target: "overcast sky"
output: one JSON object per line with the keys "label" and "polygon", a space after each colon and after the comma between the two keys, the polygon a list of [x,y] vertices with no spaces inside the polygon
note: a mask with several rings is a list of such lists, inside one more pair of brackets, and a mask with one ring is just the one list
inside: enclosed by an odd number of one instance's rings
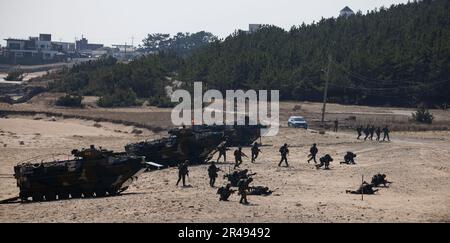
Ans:
{"label": "overcast sky", "polygon": [[404,3],[408,0],[219,0],[96,0],[0,0],[0,31],[1,45],[5,45],[4,39],[9,37],[24,38],[31,36],[36,36],[40,33],[51,33],[53,40],[74,41],[75,37],[79,38],[83,35],[92,43],[103,43],[107,45],[130,43],[134,35],[134,44],[139,44],[148,33],[167,33],[208,31],[222,38],[227,36],[237,29],[248,29],[248,23],[256,23],[271,24],[288,29],[292,26],[319,20],[322,18],[337,17],[340,9],[347,6],[355,11],[360,10],[364,13],[369,10],[383,6],[388,7],[392,4]]}

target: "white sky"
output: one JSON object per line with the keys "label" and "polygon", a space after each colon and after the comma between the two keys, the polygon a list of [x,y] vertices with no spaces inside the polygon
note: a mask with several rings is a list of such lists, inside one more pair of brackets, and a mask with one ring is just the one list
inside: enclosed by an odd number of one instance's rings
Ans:
{"label": "white sky", "polygon": [[148,33],[167,33],[208,31],[222,38],[227,36],[237,29],[248,29],[248,23],[255,23],[272,24],[287,29],[294,25],[316,21],[322,18],[337,17],[340,10],[347,5],[355,11],[360,10],[364,13],[369,10],[383,6],[388,7],[392,4],[404,3],[408,0],[156,0],[0,0],[0,45],[5,45],[4,39],[9,37],[20,38],[26,38],[44,33],[52,34],[52,40],[74,41],[75,37],[79,38],[83,35],[88,38],[90,43],[118,44],[131,43],[131,37],[134,36],[134,45],[139,44]]}

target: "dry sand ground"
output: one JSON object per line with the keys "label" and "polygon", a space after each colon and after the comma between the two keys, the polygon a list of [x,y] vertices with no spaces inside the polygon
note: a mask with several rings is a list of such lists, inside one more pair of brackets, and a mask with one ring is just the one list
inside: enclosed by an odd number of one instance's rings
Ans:
{"label": "dry sand ground", "polygon": [[[245,159],[243,167],[257,173],[253,184],[268,186],[276,192],[269,196],[249,196],[250,206],[239,205],[237,195],[232,195],[230,202],[219,202],[216,188],[209,188],[206,165],[191,167],[189,183],[192,187],[176,187],[177,172],[176,167],[143,174],[135,184],[121,196],[95,199],[85,199],[23,204],[0,204],[0,222],[450,222],[450,132],[395,132],[391,134],[392,142],[357,141],[354,134],[347,131],[322,135],[301,129],[282,128],[276,137],[263,138],[262,154],[255,165]],[[85,147],[94,144],[121,151],[126,143],[160,135],[146,131],[140,136],[131,134],[132,127],[101,122],[101,127],[93,127],[94,122],[71,119],[52,121],[45,117],[39,120],[28,117],[11,116],[7,119],[0,118],[0,198],[4,199],[18,194],[14,179],[4,175],[11,174],[13,165],[34,156],[55,153],[70,153],[71,149]],[[374,173],[384,172],[393,183],[390,188],[383,188],[375,195],[365,196],[363,202],[359,195],[345,194],[346,189],[355,189],[360,183],[362,174],[368,181]],[[312,142],[318,143],[320,156],[329,152],[335,160],[330,171],[316,170],[313,164],[306,163],[307,152]],[[276,167],[279,159],[278,147],[285,142],[291,144],[290,167]],[[346,151],[357,152],[357,165],[338,165]],[[225,184],[221,171],[216,185]],[[220,164],[221,169],[227,172],[231,164]],[[227,155],[232,160],[232,150]],[[244,148],[244,152],[249,153],[249,148]]]}

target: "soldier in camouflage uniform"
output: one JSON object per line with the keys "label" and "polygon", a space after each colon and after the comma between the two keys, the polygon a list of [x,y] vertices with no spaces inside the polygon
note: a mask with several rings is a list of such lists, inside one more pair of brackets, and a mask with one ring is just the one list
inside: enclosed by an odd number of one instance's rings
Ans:
{"label": "soldier in camouflage uniform", "polygon": [[317,152],[318,154],[318,149],[316,143],[314,143],[310,149],[310,154],[307,156],[310,157],[307,161],[308,163],[312,160],[314,160],[315,165],[317,163],[316,158]]}
{"label": "soldier in camouflage uniform", "polygon": [[220,196],[219,201],[228,201],[228,198],[236,191],[231,189],[231,184],[227,184],[226,187],[222,187],[218,189],[217,194],[221,195]]}
{"label": "soldier in camouflage uniform", "polygon": [[213,187],[214,187],[215,182],[217,177],[218,177],[218,173],[216,172],[220,171],[220,168],[217,167],[213,161],[210,166],[208,168],[208,173],[210,180],[210,186]]}
{"label": "soldier in camouflage uniform", "polygon": [[235,162],[234,169],[235,169],[241,165],[243,161],[242,160],[242,156],[247,157],[249,157],[242,152],[242,147],[240,147],[236,150],[235,150],[234,154],[235,158]]}
{"label": "soldier in camouflage uniform", "polygon": [[188,176],[189,171],[188,168],[189,161],[187,160],[184,162],[179,164],[178,167],[178,172],[179,176],[178,180],[176,184],[178,186],[179,183],[182,179],[183,186],[186,186],[185,181],[185,177]]}
{"label": "soldier in camouflage uniform", "polygon": [[281,157],[280,161],[278,165],[278,166],[282,166],[281,165],[283,161],[285,162],[287,167],[289,167],[288,161],[287,160],[287,156],[289,153],[288,145],[285,143],[282,147],[281,146],[279,150]]}
{"label": "soldier in camouflage uniform", "polygon": [[249,189],[249,184],[254,180],[251,178],[247,178],[249,179],[241,179],[238,184],[238,187],[239,195],[241,195],[240,203],[243,204],[249,204],[247,200],[247,196]]}
{"label": "soldier in camouflage uniform", "polygon": [[352,152],[347,152],[345,156],[344,157],[344,162],[340,162],[340,164],[356,164],[354,160],[354,159],[356,156],[357,155]]}
{"label": "soldier in camouflage uniform", "polygon": [[254,163],[259,154],[259,152],[261,152],[261,150],[259,148],[259,146],[257,142],[254,142],[254,143],[251,149],[252,157],[251,162]]}
{"label": "soldier in camouflage uniform", "polygon": [[377,189],[373,189],[374,185],[372,184],[370,184],[364,181],[362,185],[355,191],[350,190],[346,190],[346,193],[355,194],[373,194],[379,190]]}
{"label": "soldier in camouflage uniform", "polygon": [[325,166],[325,169],[329,169],[329,163],[333,161],[333,158],[328,154],[326,154],[326,155],[322,157],[319,159],[320,163],[321,164],[316,165],[316,169],[319,169],[320,167]]}
{"label": "soldier in camouflage uniform", "polygon": [[218,149],[219,155],[217,159],[217,162],[219,162],[220,158],[223,157],[224,159],[224,163],[226,163],[226,151],[229,150],[226,145],[226,143],[223,144],[218,147]]}

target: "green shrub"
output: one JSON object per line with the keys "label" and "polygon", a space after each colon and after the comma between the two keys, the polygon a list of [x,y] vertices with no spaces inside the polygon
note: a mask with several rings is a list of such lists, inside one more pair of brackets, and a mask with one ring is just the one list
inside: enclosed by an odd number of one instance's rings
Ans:
{"label": "green shrub", "polygon": [[418,122],[422,123],[431,124],[434,118],[433,114],[431,114],[425,105],[419,105],[419,106],[416,111],[412,115],[413,119]]}
{"label": "green shrub", "polygon": [[170,108],[175,106],[177,104],[173,102],[171,102],[170,98],[169,98],[165,96],[155,96],[157,97],[152,97],[149,99],[149,103],[151,106],[155,106],[161,108]]}
{"label": "green shrub", "polygon": [[113,94],[103,96],[97,101],[97,105],[101,107],[119,107],[136,106],[141,104],[137,101],[137,97],[135,92],[134,92],[130,89],[126,89],[128,90],[115,90]]}
{"label": "green shrub", "polygon": [[83,97],[78,95],[68,95],[70,94],[58,98],[58,99],[55,104],[58,106],[73,107],[82,107],[82,101]]}
{"label": "green shrub", "polygon": [[5,80],[10,81],[22,81],[25,76],[24,72],[20,70],[16,70],[9,72],[6,78],[5,79]]}

